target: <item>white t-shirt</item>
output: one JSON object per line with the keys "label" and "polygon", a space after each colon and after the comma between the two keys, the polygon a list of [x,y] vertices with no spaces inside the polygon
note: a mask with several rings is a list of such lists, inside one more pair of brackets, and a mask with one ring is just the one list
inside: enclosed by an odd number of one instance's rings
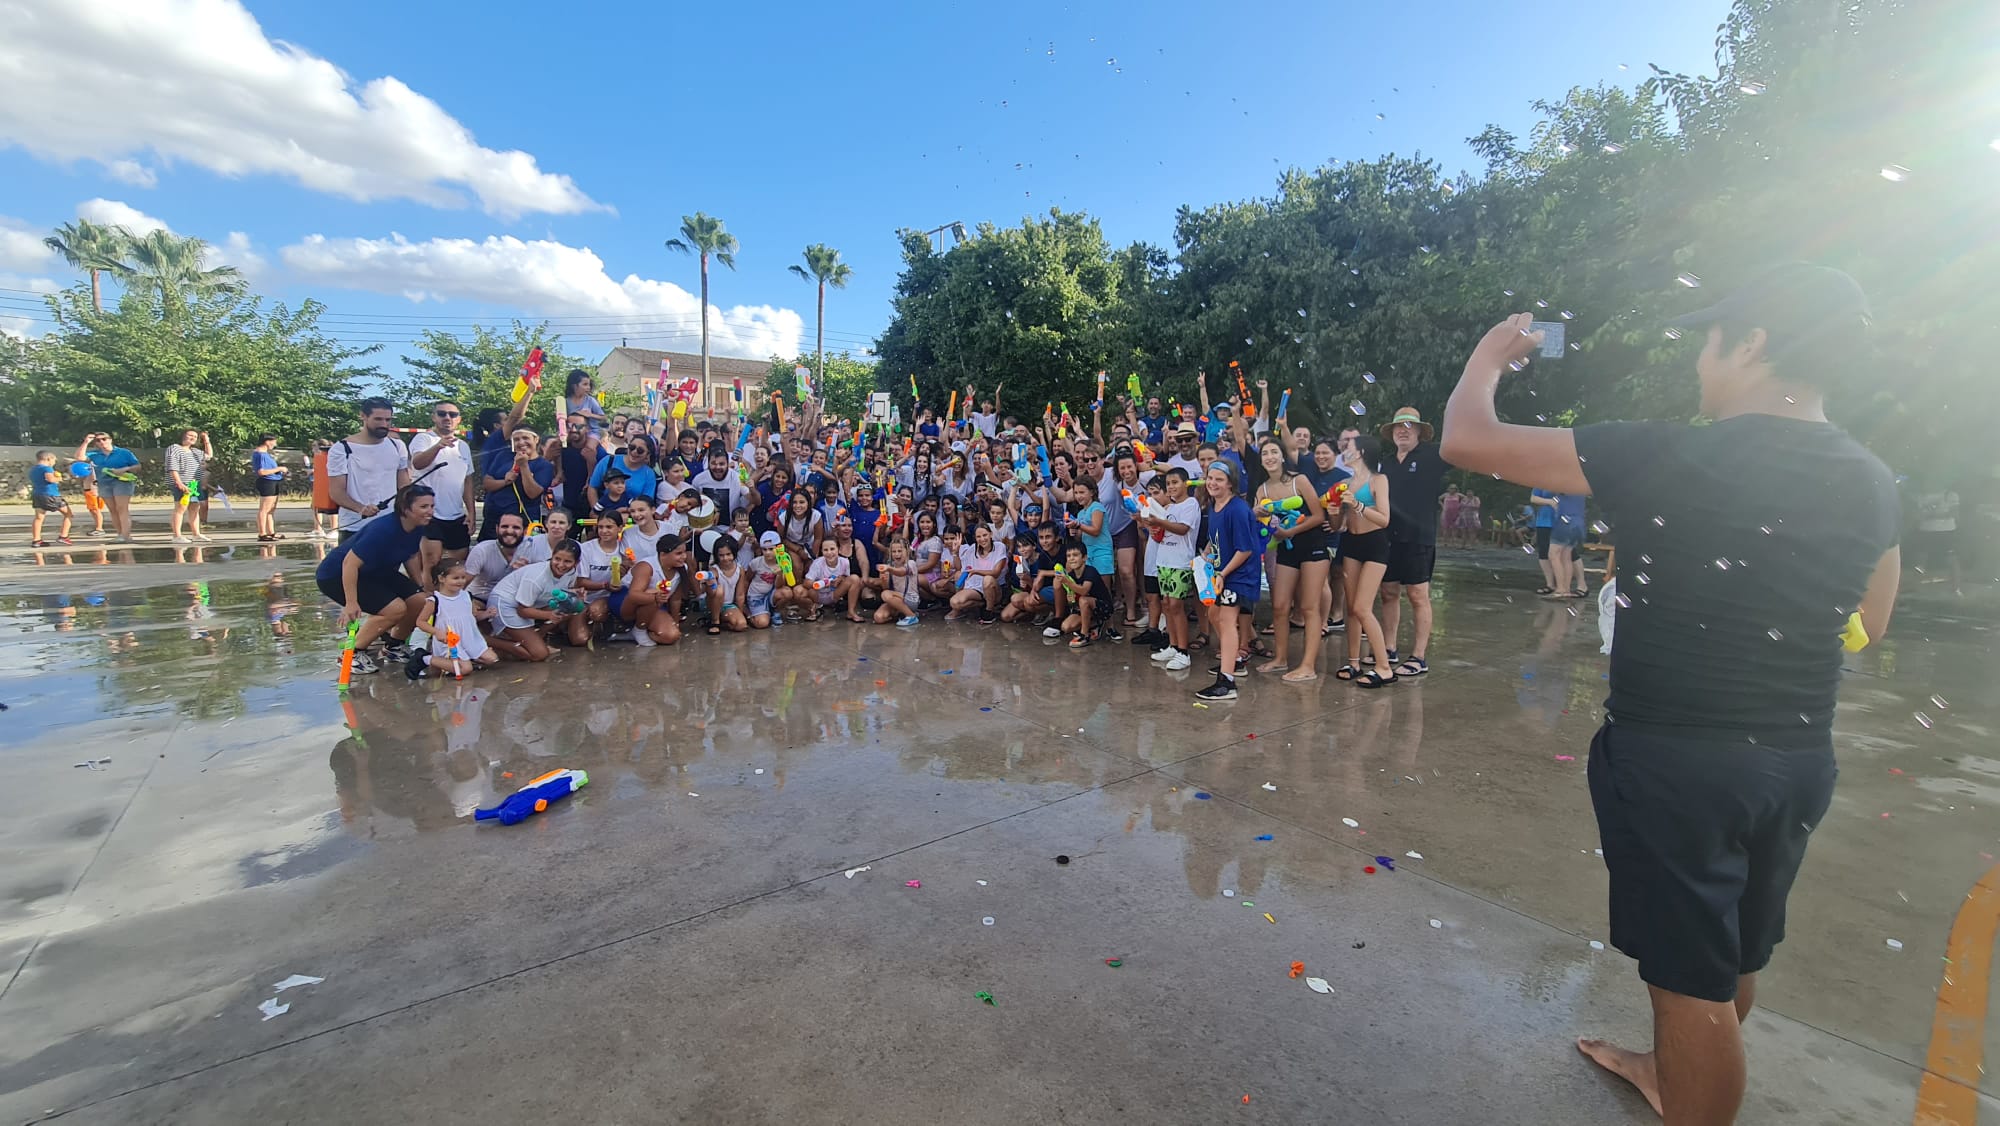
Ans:
{"label": "white t-shirt", "polygon": [[539,623],[519,616],[518,607],[545,608],[554,590],[574,591],[576,578],[574,569],[558,579],[548,563],[538,563],[515,569],[497,584],[491,598],[503,623],[513,628],[529,628]]}
{"label": "white t-shirt", "polygon": [[[468,555],[465,565],[473,578],[468,590],[476,600],[490,601],[493,588],[513,570],[513,562],[504,553],[499,540],[486,540],[473,545]],[[516,556],[521,550],[517,547]]]}
{"label": "white t-shirt", "polygon": [[[992,550],[982,556],[978,552],[975,543],[962,544],[959,553],[961,572],[969,572],[975,569],[990,569],[1005,562],[1008,558],[1006,549],[996,543]],[[966,580],[966,588],[985,590],[1001,582],[1003,571],[995,575],[983,575],[975,574]]]}
{"label": "white t-shirt", "polygon": [[1179,466],[1186,472],[1190,481],[1199,481],[1202,477],[1202,467],[1198,458],[1177,454],[1167,460],[1166,465],[1170,467]]}
{"label": "white t-shirt", "polygon": [[1187,569],[1191,566],[1194,553],[1193,543],[1200,522],[1200,507],[1192,496],[1177,503],[1165,502],[1170,522],[1184,524],[1188,530],[1178,534],[1168,530],[1158,545],[1155,561],[1156,567]]}
{"label": "white t-shirt", "polygon": [[[604,549],[599,541],[594,538],[581,545],[581,557],[577,570],[583,580],[598,583],[607,582],[610,576],[612,561],[620,556],[622,549],[615,544],[609,551]],[[595,601],[607,597],[607,591],[599,590],[588,593],[589,600]],[[621,561],[621,586],[630,580]]]}
{"label": "white t-shirt", "polygon": [[999,419],[998,413],[983,413],[973,412],[970,416],[970,422],[977,431],[990,440],[996,436]]}
{"label": "white t-shirt", "polygon": [[[328,452],[327,473],[329,478],[345,477],[349,498],[355,505],[379,505],[377,518],[392,511],[393,500],[398,490],[397,473],[409,468],[409,453],[403,442],[392,436],[372,445],[346,439],[335,443]],[[353,531],[373,520],[344,507],[337,516],[337,528],[342,531]]]}
{"label": "white t-shirt", "polygon": [[[461,438],[437,456],[424,471],[412,471],[412,477],[426,474],[422,483],[436,493],[434,517],[446,520],[461,520],[467,515],[464,501],[466,480],[470,472],[469,448],[465,439]],[[407,450],[412,457],[440,444],[441,440],[434,430],[428,430],[411,437]]]}

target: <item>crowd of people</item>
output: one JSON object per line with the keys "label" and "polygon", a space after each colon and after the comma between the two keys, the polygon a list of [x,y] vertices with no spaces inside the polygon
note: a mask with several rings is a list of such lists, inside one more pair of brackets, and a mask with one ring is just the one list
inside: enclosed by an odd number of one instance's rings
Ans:
{"label": "crowd of people", "polygon": [[[1345,631],[1344,660],[1328,660],[1332,677],[1374,689],[1429,672],[1430,583],[1441,522],[1444,472],[1432,425],[1406,407],[1376,432],[1315,433],[1269,414],[1268,388],[1211,404],[1203,377],[1200,401],[1169,414],[1158,397],[1024,420],[999,415],[998,392],[982,400],[972,386],[947,418],[922,409],[908,428],[826,417],[816,401],[713,422],[606,415],[583,371],[570,373],[562,399],[563,435],[545,437],[522,425],[532,393],[505,410],[486,408],[466,428],[460,403],[433,403],[430,427],[401,440],[387,399],[364,400],[358,430],[328,448],[323,492],[340,541],[318,565],[318,586],[354,622],[355,672],[397,662],[410,677],[463,673],[503,658],[544,661],[557,646],[587,647],[627,637],[642,648],[838,615],[850,622],[915,627],[927,617],[1029,627],[1076,650],[1119,640],[1145,647],[1167,672],[1211,662],[1215,678],[1196,694],[1210,701],[1236,698],[1237,678],[1253,670],[1295,684],[1320,679],[1323,639]],[[1413,624],[1407,657],[1395,642],[1404,603]],[[1257,603],[1269,599],[1269,621],[1257,628]]]}

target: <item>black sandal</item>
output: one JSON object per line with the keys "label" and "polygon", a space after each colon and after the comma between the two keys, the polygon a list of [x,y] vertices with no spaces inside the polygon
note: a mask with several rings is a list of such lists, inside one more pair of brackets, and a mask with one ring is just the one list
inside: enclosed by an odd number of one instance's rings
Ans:
{"label": "black sandal", "polygon": [[713,636],[719,635],[722,631],[720,626],[716,624],[710,624],[707,628],[708,635]]}
{"label": "black sandal", "polygon": [[1538,595],[1545,596],[1555,593],[1554,588],[1545,585],[1538,588],[1535,593]]}
{"label": "black sandal", "polygon": [[1396,682],[1398,678],[1393,675],[1386,677],[1381,676],[1377,671],[1371,669],[1354,678],[1354,683],[1359,687],[1370,689],[1377,689]]}
{"label": "black sandal", "polygon": [[1333,673],[1336,680],[1349,681],[1356,680],[1361,673],[1360,668],[1350,663],[1344,665]]}

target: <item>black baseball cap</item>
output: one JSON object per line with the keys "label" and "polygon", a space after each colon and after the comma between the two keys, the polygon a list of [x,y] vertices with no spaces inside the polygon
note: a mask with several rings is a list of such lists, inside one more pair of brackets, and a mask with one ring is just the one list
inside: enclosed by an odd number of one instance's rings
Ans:
{"label": "black baseball cap", "polygon": [[1799,262],[1774,267],[1710,306],[1668,321],[1669,327],[1702,327],[1721,322],[1765,330],[1772,343],[1771,352],[1780,351],[1832,332],[1848,331],[1868,325],[1871,315],[1867,299],[1859,284],[1849,275],[1836,269]]}

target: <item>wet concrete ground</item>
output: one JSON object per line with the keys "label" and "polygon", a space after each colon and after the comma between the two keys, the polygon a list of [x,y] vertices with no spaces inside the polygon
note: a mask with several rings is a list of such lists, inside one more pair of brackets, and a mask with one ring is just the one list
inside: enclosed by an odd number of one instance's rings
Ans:
{"label": "wet concrete ground", "polygon": [[[112,1122],[583,1120],[593,1122],[1644,1122],[1651,1112],[1569,1046],[1576,1033],[1647,1039],[1643,992],[1624,957],[1588,945],[1605,937],[1604,886],[1582,763],[1604,688],[1595,619],[1532,598],[1529,573],[1458,565],[1441,577],[1433,675],[1383,692],[1247,678],[1240,702],[1194,709],[1188,680],[1160,673],[1129,645],[1068,652],[1027,630],[929,621],[915,633],[830,622],[640,653],[627,645],[444,683],[362,678],[346,709],[331,688],[334,623],[310,585],[310,544],[290,544],[263,560],[249,544],[170,567],[143,559],[0,565],[0,767],[0,1119]],[[1889,641],[1853,662],[1838,726],[1843,777],[1792,902],[1790,929],[1748,1029],[1752,1083],[1743,1122],[1881,1123],[1911,1120],[1954,914],[1999,848],[1990,627],[1906,609]],[[558,765],[591,772],[583,794],[521,827],[472,826],[469,810]],[[1333,989],[1322,996],[1286,974],[1294,960]],[[293,973],[326,980],[274,994]]]}

